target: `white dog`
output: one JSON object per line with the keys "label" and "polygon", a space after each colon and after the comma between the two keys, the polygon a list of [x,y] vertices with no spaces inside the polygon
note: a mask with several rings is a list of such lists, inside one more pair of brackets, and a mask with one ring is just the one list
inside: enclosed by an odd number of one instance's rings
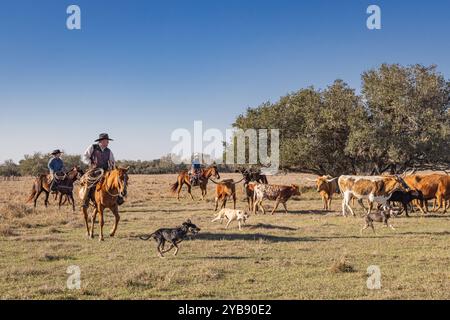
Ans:
{"label": "white dog", "polygon": [[241,222],[245,225],[246,221],[248,218],[248,216],[246,212],[242,210],[231,209],[223,208],[218,214],[216,218],[211,221],[214,222],[220,220],[222,224],[222,222],[225,217],[228,221],[226,226],[226,230],[227,229],[231,222],[235,220],[238,222],[239,230],[241,230]]}

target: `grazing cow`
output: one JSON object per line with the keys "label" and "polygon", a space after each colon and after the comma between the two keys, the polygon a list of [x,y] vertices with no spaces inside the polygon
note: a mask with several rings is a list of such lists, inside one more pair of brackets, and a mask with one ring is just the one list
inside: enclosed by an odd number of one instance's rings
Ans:
{"label": "grazing cow", "polygon": [[438,206],[436,210],[434,211],[437,211],[443,207],[443,213],[446,213],[447,209],[447,201],[450,200],[450,176],[446,175],[443,175],[439,180],[438,189],[436,195]]}
{"label": "grazing cow", "polygon": [[404,191],[409,191],[408,187],[403,180],[403,179],[398,176],[356,176],[347,175],[343,176],[340,176],[338,180],[339,189],[343,195],[342,208],[343,216],[347,216],[346,208],[348,209],[354,217],[355,214],[349,204],[352,197],[356,198],[362,206],[362,199],[367,199],[369,203],[368,213],[369,215],[373,207],[373,202],[377,202],[383,205],[387,206],[387,202],[392,193],[397,190]]}
{"label": "grazing cow", "polygon": [[338,178],[339,177],[333,178],[330,176],[322,176],[317,178],[316,182],[317,190],[321,196],[323,203],[323,209],[329,211],[331,208],[331,204],[332,198],[334,193],[339,193],[339,187],[337,182]]}
{"label": "grazing cow", "polygon": [[423,197],[423,201],[417,201],[416,205],[424,215],[428,210],[428,206],[427,201],[430,200],[435,199],[438,191],[439,179],[447,175],[442,174],[429,174],[427,175],[409,175],[404,178],[405,183],[410,187],[408,188],[414,189],[421,192]]}
{"label": "grazing cow", "polygon": [[300,195],[299,186],[294,184],[290,186],[277,185],[261,184],[257,184],[254,189],[254,198],[253,211],[255,215],[259,205],[265,215],[265,210],[261,203],[265,199],[277,201],[271,213],[273,215],[279,204],[282,203],[286,213],[288,213],[286,203],[292,196],[296,195]]}
{"label": "grazing cow", "polygon": [[210,179],[212,182],[216,184],[215,197],[215,211],[217,211],[218,207],[219,200],[223,201],[222,202],[221,209],[226,207],[226,203],[229,197],[230,199],[230,196],[233,200],[233,208],[236,209],[236,190],[235,185],[241,181],[236,182],[235,183],[233,179],[228,179],[218,182],[213,181],[215,180]]}
{"label": "grazing cow", "polygon": [[408,211],[408,205],[411,201],[416,200],[423,201],[423,197],[421,192],[416,190],[411,190],[407,192],[399,191],[394,191],[391,195],[388,200],[388,202],[389,206],[391,202],[401,202],[406,213],[406,216],[409,216]]}

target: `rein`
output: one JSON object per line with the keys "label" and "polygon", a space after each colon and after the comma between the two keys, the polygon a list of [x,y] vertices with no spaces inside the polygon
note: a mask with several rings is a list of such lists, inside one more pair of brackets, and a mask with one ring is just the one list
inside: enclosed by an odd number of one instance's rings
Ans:
{"label": "rein", "polygon": [[[106,186],[108,188],[105,188],[105,192],[112,197],[119,197],[117,196],[123,197],[125,186],[124,188],[125,182],[125,180],[122,184],[122,188],[121,188],[121,184],[119,180],[119,176],[118,176],[114,179],[117,179],[117,185],[118,183],[117,190],[118,188],[117,194],[112,194],[110,191],[110,187]],[[120,189],[123,189],[122,192]],[[106,185],[106,180],[105,183]]]}

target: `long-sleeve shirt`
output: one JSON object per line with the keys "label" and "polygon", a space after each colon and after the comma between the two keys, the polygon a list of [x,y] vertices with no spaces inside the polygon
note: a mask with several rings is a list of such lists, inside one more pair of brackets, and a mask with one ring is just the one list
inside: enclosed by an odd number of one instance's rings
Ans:
{"label": "long-sleeve shirt", "polygon": [[[86,150],[83,156],[83,159],[82,159],[84,163],[90,166],[96,165],[96,164],[92,162],[92,158],[94,151],[94,145],[90,145]],[[109,168],[111,168],[113,167],[115,163],[115,159],[113,154],[111,150],[110,149],[109,164]],[[100,148],[102,152],[106,149],[101,149],[101,146]]]}
{"label": "long-sleeve shirt", "polygon": [[59,172],[63,171],[64,166],[63,161],[59,158],[54,157],[50,159],[48,163],[48,168],[50,172],[50,173],[54,174],[55,172]]}

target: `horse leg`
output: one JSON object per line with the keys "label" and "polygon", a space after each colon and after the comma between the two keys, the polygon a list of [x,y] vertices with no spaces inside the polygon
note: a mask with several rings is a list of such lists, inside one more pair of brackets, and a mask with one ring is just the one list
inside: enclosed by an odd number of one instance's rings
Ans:
{"label": "horse leg", "polygon": [[183,180],[181,179],[180,178],[178,182],[177,197],[178,202],[179,200],[180,194],[183,184]]}
{"label": "horse leg", "polygon": [[188,190],[188,192],[191,197],[192,201],[194,201],[194,198],[192,194],[191,189],[192,188],[191,185],[187,184]]}
{"label": "horse leg", "polygon": [[94,230],[95,222],[98,210],[99,209],[95,208],[92,215],[91,222],[91,227],[89,235],[92,240],[94,237]]}
{"label": "horse leg", "polygon": [[46,196],[45,199],[45,206],[48,207],[49,201],[48,201],[50,194],[50,193],[45,190],[44,191]]}
{"label": "horse leg", "polygon": [[75,213],[75,203],[73,195],[73,193],[71,193],[69,197],[71,202],[72,202],[73,213],[74,211]]}
{"label": "horse leg", "polygon": [[115,233],[117,229],[118,224],[120,220],[120,217],[118,208],[117,204],[116,204],[112,211],[114,215],[115,219],[114,225],[112,231],[111,229],[110,236],[113,237],[114,237]]}
{"label": "horse leg", "polygon": [[88,222],[88,217],[87,208],[82,208],[83,215],[85,223],[87,234],[88,237],[90,237],[90,234]]}
{"label": "horse leg", "polygon": [[237,194],[233,193],[233,208],[236,209],[236,195]]}
{"label": "horse leg", "polygon": [[206,197],[207,192],[206,185],[201,185],[202,196],[202,200],[203,202],[205,195]]}
{"label": "horse leg", "polygon": [[103,233],[104,221],[104,208],[100,205],[98,209],[99,219],[100,232],[99,235],[99,241],[104,241]]}
{"label": "horse leg", "polygon": [[59,198],[58,209],[60,210],[61,209],[63,194],[61,193],[59,193]]}
{"label": "horse leg", "polygon": [[37,192],[34,198],[34,208],[38,207],[37,206],[37,201],[39,197],[42,192],[42,190],[41,190]]}

